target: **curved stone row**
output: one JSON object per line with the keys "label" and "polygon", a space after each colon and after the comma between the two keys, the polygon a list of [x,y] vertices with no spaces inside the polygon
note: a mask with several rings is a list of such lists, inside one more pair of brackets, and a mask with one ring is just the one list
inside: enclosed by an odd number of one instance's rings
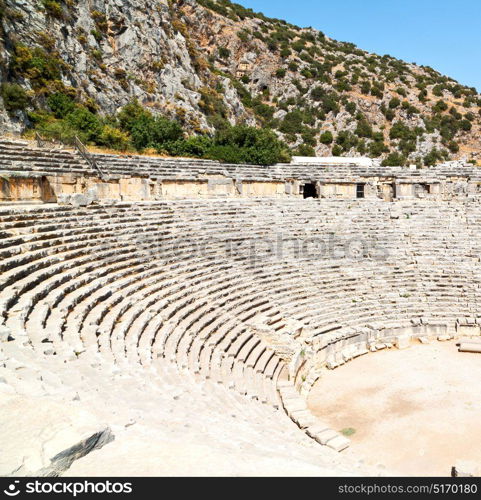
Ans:
{"label": "curved stone row", "polygon": [[[400,347],[414,337],[448,338],[457,335],[479,335],[481,320],[477,315],[479,290],[479,250],[481,242],[477,229],[481,211],[475,202],[436,204],[420,201],[389,204],[380,202],[237,199],[233,200],[189,200],[68,208],[55,205],[0,208],[0,330],[6,333],[5,352],[23,346],[15,355],[31,366],[26,373],[38,382],[29,352],[36,353],[39,372],[53,362],[53,393],[64,385],[80,388],[82,379],[95,380],[95,369],[105,370],[105,377],[131,377],[148,391],[151,383],[169,408],[171,394],[199,396],[202,410],[192,401],[192,411],[214,412],[216,396],[224,408],[237,408],[246,420],[276,417],[275,432],[286,433],[286,449],[294,448],[299,436],[281,418],[283,408],[306,435],[340,452],[349,441],[313,418],[295,387],[305,394],[325,368],[334,368],[358,355],[393,345]],[[23,385],[10,366],[7,358],[5,375],[16,388]],[[80,367],[65,375],[65,366]],[[105,382],[112,389],[119,381]],[[187,414],[176,406],[171,411]],[[46,386],[43,380],[34,387]]]}
{"label": "curved stone row", "polygon": [[35,174],[55,175],[69,173],[73,174],[92,175],[96,174],[80,156],[70,150],[52,149],[34,147],[26,141],[15,141],[3,139],[0,142],[0,171],[4,171],[21,172],[28,175]]}
{"label": "curved stone row", "polygon": [[[312,182],[316,181],[329,183],[364,182],[375,179],[406,181],[414,183],[437,183],[445,181],[455,184],[459,181],[469,182],[476,186],[471,194],[479,194],[479,186],[481,179],[478,168],[469,164],[462,164],[458,162],[449,162],[424,169],[413,169],[406,167],[381,167],[353,165],[326,165],[311,163],[278,164],[267,167],[259,165],[237,164],[228,164],[210,160],[187,158],[166,158],[135,155],[122,155],[91,153],[104,174],[108,177],[146,177],[156,180],[197,180],[219,177],[242,180],[275,181],[294,180]],[[0,171],[15,172],[32,175],[48,175],[77,174],[96,177],[98,174],[76,151],[35,147],[26,141],[0,139]]]}

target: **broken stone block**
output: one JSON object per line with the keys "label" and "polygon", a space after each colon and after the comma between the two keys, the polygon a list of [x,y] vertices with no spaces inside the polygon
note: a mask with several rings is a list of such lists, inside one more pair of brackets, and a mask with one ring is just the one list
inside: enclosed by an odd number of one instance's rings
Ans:
{"label": "broken stone block", "polygon": [[452,339],[453,338],[449,335],[439,335],[437,338],[438,341],[448,341]]}
{"label": "broken stone block", "polygon": [[465,342],[467,343],[461,343],[459,346],[459,352],[460,352],[481,353],[481,344],[477,343],[471,343]]}
{"label": "broken stone block", "polygon": [[350,440],[341,435],[337,435],[337,436],[327,442],[327,446],[333,449],[338,452],[342,451],[348,447],[350,446]]}
{"label": "broken stone block", "polygon": [[451,473],[452,477],[478,477],[480,472],[478,464],[470,461],[458,460],[452,468]]}
{"label": "broken stone block", "polygon": [[338,436],[338,433],[333,430],[329,429],[327,429],[315,435],[314,439],[320,443],[320,444],[325,445],[331,440]]}
{"label": "broken stone block", "polygon": [[410,337],[408,336],[402,335],[404,336],[397,336],[395,339],[395,346],[399,349],[406,349],[410,347]]}
{"label": "broken stone block", "polygon": [[86,409],[72,404],[60,403],[49,398],[43,398],[41,406],[34,399],[13,395],[8,397],[2,396],[2,413],[0,417],[0,424],[4,433],[10,438],[2,444],[2,453],[0,457],[0,475],[56,475],[68,469],[72,462],[95,449],[99,449],[114,439],[109,427],[100,421]]}

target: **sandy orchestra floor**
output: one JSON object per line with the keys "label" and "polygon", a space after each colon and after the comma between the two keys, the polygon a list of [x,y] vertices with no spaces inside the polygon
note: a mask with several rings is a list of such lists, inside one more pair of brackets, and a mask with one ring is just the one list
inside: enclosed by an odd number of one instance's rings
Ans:
{"label": "sandy orchestra floor", "polygon": [[310,410],[336,430],[353,429],[351,451],[362,457],[369,464],[384,464],[386,472],[398,475],[425,476],[430,475],[449,476],[453,465],[458,460],[467,460],[481,464],[481,448],[479,444],[481,437],[481,354],[459,353],[454,342],[435,342],[428,345],[415,345],[405,350],[385,350],[358,358],[335,370],[329,372],[313,387],[309,399]]}

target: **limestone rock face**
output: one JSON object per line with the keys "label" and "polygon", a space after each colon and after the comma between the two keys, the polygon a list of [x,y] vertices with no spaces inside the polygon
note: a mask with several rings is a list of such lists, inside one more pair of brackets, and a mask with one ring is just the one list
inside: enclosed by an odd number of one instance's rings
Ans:
{"label": "limestone rock face", "polygon": [[[183,112],[194,116],[201,128],[210,128],[198,106],[199,96],[198,89],[204,85],[194,67],[194,62],[189,54],[188,42],[184,36],[173,27],[176,12],[174,8],[170,8],[167,0],[152,3],[145,0],[77,2],[71,7],[63,6],[63,17],[58,19],[41,9],[38,2],[26,0],[22,2],[6,1],[8,7],[17,14],[4,21],[4,28],[8,42],[2,47],[3,57],[8,65],[12,57],[12,45],[20,43],[29,47],[39,46],[39,33],[51,38],[60,57],[67,65],[63,72],[63,84],[76,88],[84,99],[92,98],[103,113],[111,114],[134,97],[155,110],[174,115]],[[20,120],[16,120],[3,113],[0,117],[0,122],[5,130],[16,131],[21,129]],[[238,97],[229,95],[233,108],[240,108]],[[99,30],[99,20],[106,19],[103,32]],[[29,88],[27,79],[23,84]]]}

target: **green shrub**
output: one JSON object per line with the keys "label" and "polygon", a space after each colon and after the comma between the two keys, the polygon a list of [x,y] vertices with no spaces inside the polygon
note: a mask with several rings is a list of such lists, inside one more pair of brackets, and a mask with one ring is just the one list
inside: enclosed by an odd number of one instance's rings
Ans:
{"label": "green shrub", "polygon": [[387,158],[382,161],[381,165],[384,166],[404,166],[406,161],[406,159],[404,156],[397,152],[393,152],[389,154]]}
{"label": "green shrub", "polygon": [[365,95],[367,95],[370,93],[371,89],[371,85],[368,81],[364,81],[361,86],[361,93]]}
{"label": "green shrub", "polygon": [[371,126],[367,120],[363,118],[363,119],[359,120],[356,127],[355,132],[358,137],[369,138],[371,138],[373,134],[373,131]]}
{"label": "green shrub", "polygon": [[321,103],[321,108],[324,113],[327,114],[332,111],[335,115],[336,114],[338,113],[340,108],[339,107],[337,94],[333,93],[329,93],[331,94],[327,94],[322,98]]}
{"label": "green shrub", "polygon": [[[69,123],[65,120],[56,120],[52,121],[48,121],[40,123],[37,129],[44,137],[51,139],[59,140],[67,144],[72,144],[75,137],[79,135],[79,132]],[[80,138],[82,141],[83,139],[81,136]]]}
{"label": "green shrub", "polygon": [[121,129],[130,133],[134,124],[138,119],[144,116],[151,116],[151,113],[142,107],[138,101],[135,98],[122,108],[116,117]]}
{"label": "green shrub", "polygon": [[356,149],[362,155],[364,155],[365,154],[367,150],[366,146],[366,142],[365,140],[361,140],[358,145]]}
{"label": "green shrub", "polygon": [[42,0],[42,4],[46,10],[47,14],[58,19],[63,19],[64,15],[63,10],[61,5],[58,1],[54,0]]}
{"label": "green shrub", "polygon": [[423,158],[424,164],[427,166],[432,166],[439,162],[443,160],[443,156],[441,152],[436,149],[433,149],[430,153]]}
{"label": "green shrub", "polygon": [[253,104],[253,109],[256,115],[264,120],[268,120],[272,119],[274,112],[274,108],[268,105],[261,102],[254,105]]}
{"label": "green shrub", "polygon": [[304,145],[314,147],[317,145],[316,134],[316,130],[307,128],[303,131],[301,135]]}
{"label": "green shrub", "polygon": [[389,107],[390,109],[394,109],[400,106],[401,102],[399,98],[395,97],[393,97],[389,102]]}
{"label": "green shrub", "polygon": [[268,51],[274,52],[278,50],[278,45],[276,41],[271,39],[267,41],[267,48],[270,50]]}
{"label": "green shrub", "polygon": [[244,31],[241,31],[237,32],[237,35],[240,40],[245,43],[249,40],[248,34]]}
{"label": "green shrub", "polygon": [[419,109],[405,100],[405,101],[402,102],[402,109],[410,116],[412,115],[419,114]]}
{"label": "green shrub", "polygon": [[222,97],[215,89],[207,87],[203,87],[198,90],[201,96],[198,104],[200,109],[207,115],[210,116],[219,115],[224,118],[227,116],[227,110]]}
{"label": "green shrub", "polygon": [[130,138],[128,134],[120,130],[109,125],[105,125],[102,130],[98,138],[97,143],[108,148],[124,151],[128,150],[130,147]]}
{"label": "green shrub", "polygon": [[345,80],[343,78],[336,83],[334,87],[337,91],[342,92],[348,91],[352,89],[351,85]]}
{"label": "green shrub", "polygon": [[49,82],[60,81],[61,77],[61,71],[65,66],[64,60],[60,59],[56,52],[47,52],[45,49],[38,47],[31,49],[22,44],[18,44],[14,46],[10,67],[11,71],[16,75],[30,80],[34,89],[38,89],[46,87]]}
{"label": "green shrub", "polygon": [[279,130],[284,133],[291,133],[295,134],[301,131],[303,124],[303,115],[300,110],[296,110],[286,114],[280,125]]}
{"label": "green shrub", "polygon": [[371,157],[378,157],[384,153],[388,151],[388,149],[386,145],[383,141],[372,141],[369,145],[369,153]]}
{"label": "green shrub", "polygon": [[418,98],[420,102],[425,102],[428,94],[426,89],[422,89],[420,93],[418,94]]}
{"label": "green shrub", "polygon": [[101,134],[103,127],[102,123],[98,116],[83,107],[79,107],[67,115],[64,121],[65,121],[69,128],[77,131],[80,139],[84,142],[96,142]]}
{"label": "green shrub", "polygon": [[332,143],[334,139],[333,135],[330,131],[326,131],[321,134],[319,139],[321,143],[327,145],[332,144]]}
{"label": "green shrub", "polygon": [[208,154],[211,158],[226,162],[237,163],[249,163],[263,165],[268,165],[283,161],[287,161],[288,157],[284,144],[280,142],[275,133],[268,129],[258,129],[253,127],[243,126],[234,126],[221,131],[217,132],[214,138],[214,143]]}
{"label": "green shrub", "polygon": [[316,155],[315,149],[311,146],[306,144],[301,144],[296,150],[293,155],[300,156],[315,157]]}
{"label": "green shrub", "polygon": [[303,51],[305,47],[305,42],[301,40],[299,40],[295,42],[291,45],[292,49],[299,53]]}
{"label": "green shrub", "polygon": [[337,136],[336,140],[336,144],[342,148],[342,152],[347,152],[352,149],[356,147],[359,141],[358,137],[350,132],[342,130]]}
{"label": "green shrub", "polygon": [[297,72],[298,70],[298,66],[295,62],[291,61],[288,66],[289,71],[293,72]]}
{"label": "green shrub", "polygon": [[442,100],[439,100],[433,107],[433,112],[437,113],[438,112],[443,112],[447,110],[448,109],[448,105]]}
{"label": "green shrub", "polygon": [[99,44],[102,40],[103,36],[102,32],[96,29],[92,29],[90,32],[91,34],[95,39]]}
{"label": "green shrub", "polygon": [[230,57],[231,53],[229,49],[225,47],[220,47],[218,50],[219,57],[222,59],[227,59]]}
{"label": "green shrub", "polygon": [[325,90],[321,87],[316,87],[312,89],[310,94],[312,99],[315,101],[321,101],[325,95],[326,94]]}
{"label": "green shrub", "polygon": [[186,139],[180,139],[166,144],[166,151],[170,154],[176,156],[182,156],[200,158],[209,158],[209,153],[213,145],[213,139],[207,136],[201,135],[199,136],[193,136]]}
{"label": "green shrub", "polygon": [[265,38],[261,32],[256,30],[257,31],[253,31],[252,36],[262,41],[265,41]]}
{"label": "green shrub", "polygon": [[9,114],[15,113],[16,111],[21,110],[21,111],[25,110],[29,103],[29,99],[27,94],[23,88],[20,85],[12,83],[3,83],[1,87],[1,93],[3,100],[5,108]]}
{"label": "green shrub", "polygon": [[107,33],[108,29],[108,23],[107,16],[102,12],[96,10],[92,10],[91,13],[92,18],[94,21],[96,25],[98,31],[102,33]]}
{"label": "green shrub", "polygon": [[399,143],[399,148],[402,152],[403,154],[407,156],[415,151],[416,151],[416,141],[412,139],[402,139]]}
{"label": "green shrub", "polygon": [[393,124],[389,135],[390,139],[416,139],[417,134],[412,130],[402,121],[398,121]]}
{"label": "green shrub", "polygon": [[460,126],[461,130],[465,131],[469,131],[472,129],[472,125],[470,121],[466,119],[465,119],[460,122]]}
{"label": "green shrub", "polygon": [[70,113],[74,111],[75,107],[75,103],[71,97],[65,94],[61,93],[57,93],[50,95],[47,99],[47,104],[53,113],[55,117],[61,119],[66,117]]}
{"label": "green shrub", "polygon": [[342,152],[342,148],[338,145],[336,143],[332,149],[332,155],[335,156],[341,156],[343,151]]}
{"label": "green shrub", "polygon": [[450,141],[447,146],[450,151],[450,152],[454,154],[459,152],[459,145],[454,141]]}
{"label": "green shrub", "polygon": [[392,121],[395,117],[396,116],[394,111],[391,109],[386,109],[384,113],[385,118],[389,121]]}
{"label": "green shrub", "polygon": [[352,115],[354,115],[356,111],[357,107],[355,103],[353,102],[347,102],[345,106],[345,110],[351,114]]}
{"label": "green shrub", "polygon": [[166,143],[177,141],[183,137],[183,132],[179,123],[160,116],[155,117],[150,114],[146,113],[139,116],[133,123],[130,131],[133,145],[137,150],[141,151],[146,148],[155,148],[162,151]]}

